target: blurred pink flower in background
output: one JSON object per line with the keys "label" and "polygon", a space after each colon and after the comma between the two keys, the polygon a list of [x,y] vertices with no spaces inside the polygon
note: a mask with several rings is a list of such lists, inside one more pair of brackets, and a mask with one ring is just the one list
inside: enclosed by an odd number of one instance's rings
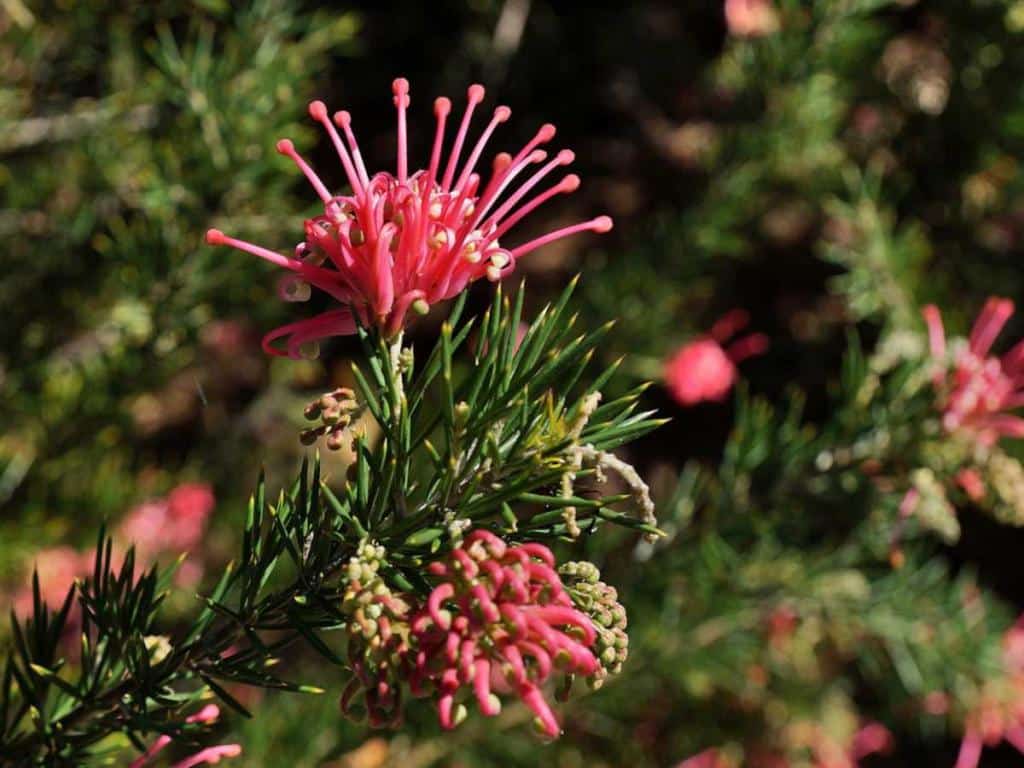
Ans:
{"label": "blurred pink flower in background", "polygon": [[768,35],[778,30],[779,26],[779,18],[771,0],[725,0],[724,9],[727,27],[730,34],[739,37],[756,37]]}
{"label": "blurred pink flower in background", "polygon": [[[850,743],[844,746],[838,743],[818,724],[813,724],[810,729],[800,728],[802,735],[809,738],[806,743],[801,742],[801,750],[809,748],[811,752],[810,761],[795,763],[774,750],[761,751],[757,750],[745,756],[743,765],[753,768],[792,768],[796,765],[817,768],[857,768],[860,760],[871,755],[889,751],[892,747],[892,734],[886,727],[876,722],[867,722],[853,734]],[[735,768],[736,762],[725,758],[719,749],[711,748],[678,763],[674,768]]]}
{"label": "blurred pink flower in background", "polygon": [[[198,483],[187,483],[175,487],[165,498],[146,501],[133,508],[123,520],[117,530],[117,536],[126,546],[134,544],[138,559],[143,563],[152,563],[163,555],[178,555],[192,552],[199,544],[206,530],[209,517],[215,505],[215,497],[209,485]],[[183,562],[175,576],[178,585],[187,586],[196,584],[202,576],[202,566],[192,558]]]}
{"label": "blurred pink flower in background", "polygon": [[676,765],[675,768],[726,768],[726,764],[721,760],[717,749],[711,748],[684,760]]}
{"label": "blurred pink flower in background", "polygon": [[763,353],[768,347],[768,339],[764,334],[754,333],[735,340],[726,347],[726,342],[749,323],[749,313],[738,308],[728,313],[715,323],[708,335],[694,340],[682,346],[665,364],[663,375],[670,393],[681,405],[690,406],[704,401],[723,402],[733,387],[738,377],[737,364],[746,358]]}
{"label": "blurred pink flower in background", "polygon": [[[511,272],[519,258],[551,242],[583,231],[608,232],[613,221],[606,215],[554,230],[514,247],[506,247],[505,234],[552,197],[576,191],[580,178],[572,173],[529,197],[546,176],[573,162],[575,153],[565,148],[550,158],[540,147],[555,137],[555,126],[546,123],[515,155],[502,152],[494,157],[489,180],[478,164],[492,133],[512,115],[508,106],[498,106],[476,142],[468,142],[471,120],[486,91],[482,85],[472,85],[448,157],[442,162],[446,125],[453,106],[444,96],[434,101],[435,129],[428,167],[410,172],[407,149],[407,110],[410,106],[409,81],[398,77],[391,86],[397,114],[396,172],[367,172],[346,110],[330,114],[321,100],[309,104],[310,117],[323,126],[335,148],[352,191],[349,195],[333,195],[287,138],[278,142],[277,151],[293,160],[323,202],[324,214],[305,221],[305,239],[290,257],[210,229],[206,237],[208,244],[232,246],[289,270],[278,291],[286,301],[307,301],[313,286],[335,299],[341,307],[274,329],[263,338],[263,349],[269,354],[297,357],[314,352],[313,344],[325,338],[356,333],[356,313],[361,324],[376,326],[390,338],[403,328],[408,311],[425,314],[430,306],[461,293],[469,283],[484,277],[495,282]],[[273,344],[285,338],[284,350]],[[523,173],[526,180],[514,182]]]}
{"label": "blurred pink flower in background", "polygon": [[1002,437],[1024,437],[1024,419],[1010,412],[1024,405],[1024,342],[1018,342],[1002,358],[990,354],[992,345],[1014,311],[1013,301],[992,296],[986,303],[975,323],[966,344],[947,345],[940,311],[933,305],[926,306],[922,312],[928,329],[930,350],[936,365],[933,381],[939,395],[943,426],[947,431],[968,434],[981,446],[992,446]]}
{"label": "blurred pink flower in background", "polygon": [[[92,568],[92,554],[81,553],[67,545],[39,550],[33,559],[32,566],[38,573],[41,597],[52,609],[61,606],[74,580],[87,574]],[[33,591],[30,573],[22,581],[12,600],[15,613],[22,617],[32,616],[33,607]]]}
{"label": "blurred pink flower in background", "polygon": [[[209,518],[216,501],[210,486],[199,483],[186,483],[176,487],[165,497],[144,502],[131,509],[116,530],[115,539],[120,547],[136,546],[137,563],[148,568],[161,557],[193,552],[199,545],[206,531]],[[76,578],[84,578],[91,573],[95,557],[94,549],[82,552],[67,545],[41,549],[32,560],[29,571],[23,575],[10,596],[14,611],[21,617],[31,616],[33,609],[33,592],[30,568],[35,568],[39,576],[41,598],[53,608],[59,608]],[[181,563],[174,577],[179,586],[194,586],[202,578],[203,568],[199,561],[192,559]],[[74,610],[68,627],[75,627]]]}

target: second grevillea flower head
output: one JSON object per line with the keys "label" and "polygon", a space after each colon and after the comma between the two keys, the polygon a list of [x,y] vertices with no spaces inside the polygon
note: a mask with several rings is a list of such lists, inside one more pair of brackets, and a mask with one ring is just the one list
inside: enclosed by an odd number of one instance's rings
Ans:
{"label": "second grevillea flower head", "polygon": [[[458,295],[469,283],[482,277],[495,281],[512,271],[518,258],[550,242],[582,231],[607,232],[613,224],[607,215],[549,232],[517,246],[505,246],[508,231],[550,198],[577,189],[580,179],[571,173],[533,194],[551,173],[573,161],[573,152],[563,149],[550,158],[541,147],[555,136],[555,127],[546,123],[516,154],[500,153],[494,158],[489,179],[478,169],[483,151],[495,129],[510,117],[509,107],[499,106],[472,147],[467,142],[472,116],[484,97],[484,86],[472,85],[451,147],[444,159],[445,130],[452,107],[449,98],[437,98],[434,103],[436,122],[430,157],[426,168],[410,173],[407,148],[407,112],[410,102],[408,81],[399,77],[392,85],[397,115],[397,172],[368,173],[353,131],[350,113],[342,111],[330,116],[323,102],[313,101],[308,114],[324,127],[336,150],[352,194],[334,195],[286,138],[276,148],[295,162],[324,203],[324,214],[305,221],[305,237],[291,257],[229,236],[213,228],[207,232],[208,243],[228,245],[265,259],[292,272],[280,285],[285,300],[304,301],[315,286],[343,305],[312,318],[279,327],[263,338],[266,352],[296,357],[313,351],[312,345],[323,338],[354,333],[357,322],[379,328],[389,338],[404,328],[407,312],[425,313],[431,304]],[[285,338],[284,350],[273,344]]]}
{"label": "second grevillea flower head", "polygon": [[454,549],[446,561],[431,564],[430,572],[441,580],[410,627],[416,649],[410,681],[414,694],[435,693],[442,727],[453,728],[466,716],[466,707],[457,701],[462,690],[471,691],[482,713],[490,717],[498,714],[502,706],[496,692],[513,692],[532,710],[538,731],[551,739],[560,735],[560,728],[541,687],[558,672],[589,677],[598,673],[601,665],[591,650],[598,636],[590,618],[576,608],[554,567],[554,558],[548,547],[535,543],[510,546],[491,533],[478,529],[467,535],[464,546]]}
{"label": "second grevillea flower head", "polygon": [[1024,405],[1024,342],[1019,342],[1000,358],[990,354],[993,344],[1014,311],[1013,301],[994,297],[989,299],[978,317],[966,342],[958,341],[948,347],[939,309],[929,304],[923,312],[928,329],[931,353],[936,363],[933,380],[939,395],[943,426],[947,431],[968,434],[981,446],[992,446],[1003,436],[1024,437],[1024,419],[1011,412]]}

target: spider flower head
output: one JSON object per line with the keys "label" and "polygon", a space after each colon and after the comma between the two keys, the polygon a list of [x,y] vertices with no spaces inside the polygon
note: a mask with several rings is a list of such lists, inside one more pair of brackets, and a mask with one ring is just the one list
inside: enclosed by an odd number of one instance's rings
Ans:
{"label": "spider flower head", "polygon": [[[434,100],[435,125],[432,148],[426,168],[410,172],[407,147],[407,112],[410,102],[408,81],[400,77],[393,82],[393,99],[397,112],[397,171],[369,175],[353,131],[350,113],[342,110],[331,115],[322,101],[311,102],[308,114],[324,128],[335,148],[352,193],[333,194],[287,138],[278,142],[277,151],[293,160],[324,203],[324,214],[305,221],[305,237],[291,257],[229,236],[214,228],[207,232],[207,243],[233,246],[289,270],[279,291],[286,301],[305,301],[315,286],[343,305],[312,318],[282,326],[265,335],[262,345],[267,353],[294,357],[313,353],[318,339],[355,333],[356,322],[377,327],[389,338],[403,329],[408,311],[424,314],[432,304],[459,294],[469,283],[483,277],[495,282],[514,270],[517,259],[553,241],[582,231],[607,232],[613,224],[606,215],[555,230],[510,248],[504,239],[509,230],[552,197],[578,189],[580,179],[573,173],[545,186],[545,178],[573,161],[574,153],[566,148],[550,157],[543,148],[555,135],[555,127],[547,123],[514,155],[502,152],[494,157],[489,179],[480,167],[482,153],[496,128],[510,118],[510,108],[498,105],[477,141],[469,142],[470,123],[486,92],[482,85],[469,86],[467,104],[445,158],[445,131],[453,105],[444,97]],[[284,350],[273,344],[285,338]]]}
{"label": "spider flower head", "polygon": [[936,365],[933,381],[938,394],[943,426],[948,432],[966,434],[982,447],[991,447],[1003,436],[1024,437],[1024,419],[1011,412],[1024,404],[1024,342],[1019,342],[1000,358],[989,353],[994,342],[1014,311],[1013,301],[992,296],[979,315],[967,340],[956,340],[948,349],[941,315],[937,307],[929,305],[922,311],[928,330],[930,350]]}
{"label": "spider flower head", "polygon": [[554,557],[547,547],[535,543],[510,546],[489,532],[477,529],[466,536],[464,546],[453,550],[446,560],[431,564],[431,573],[440,581],[411,625],[416,647],[410,681],[413,694],[436,693],[440,724],[445,728],[454,728],[466,715],[466,707],[458,701],[463,692],[471,693],[484,715],[496,716],[502,706],[496,692],[513,692],[534,712],[537,729],[549,739],[560,735],[560,728],[541,688],[557,672],[589,677],[598,673],[601,665],[592,651],[598,636],[590,619],[575,607],[554,567]]}
{"label": "spider flower head", "polygon": [[749,314],[740,308],[726,314],[715,323],[709,333],[686,344],[676,351],[664,366],[664,380],[671,394],[681,405],[691,406],[704,401],[723,402],[735,384],[738,377],[737,364],[749,357],[764,353],[768,346],[768,338],[762,333],[752,333],[730,342],[728,341],[749,324]]}

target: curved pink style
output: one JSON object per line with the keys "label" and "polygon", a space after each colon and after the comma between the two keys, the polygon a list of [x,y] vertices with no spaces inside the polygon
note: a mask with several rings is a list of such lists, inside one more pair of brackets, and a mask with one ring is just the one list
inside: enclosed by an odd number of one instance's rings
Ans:
{"label": "curved pink style", "polygon": [[420,653],[411,661],[410,688],[422,692],[430,682],[438,695],[439,721],[444,728],[454,728],[461,718],[455,707],[456,693],[463,687],[471,689],[482,714],[496,716],[502,707],[495,691],[514,691],[536,716],[538,725],[551,738],[561,733],[558,723],[541,689],[550,676],[560,671],[588,676],[597,672],[599,664],[590,649],[597,635],[588,616],[577,610],[556,573],[550,568],[554,561],[551,551],[538,543],[510,547],[488,531],[477,530],[466,536],[463,547],[452,551],[443,566],[430,571],[442,579],[410,626]]}
{"label": "curved pink style", "polygon": [[[986,303],[976,321],[965,345],[954,345],[949,350],[940,313],[934,305],[925,306],[923,314],[928,331],[930,349],[936,365],[933,381],[939,394],[943,427],[948,431],[969,434],[982,446],[992,446],[1002,437],[1024,437],[1024,419],[1011,412],[1024,405],[1024,341],[1018,342],[1001,358],[990,353],[993,344],[1014,311],[1013,301],[992,296]],[[968,493],[979,489],[969,488]]]}
{"label": "curved pink style", "polygon": [[[206,234],[208,244],[232,246],[291,271],[294,277],[281,291],[287,300],[303,301],[309,297],[308,285],[319,288],[344,306],[276,329],[264,337],[263,348],[270,354],[298,357],[322,338],[355,333],[356,321],[378,327],[390,338],[404,327],[409,310],[422,314],[433,304],[459,294],[471,282],[483,277],[496,282],[514,269],[517,259],[551,242],[583,231],[606,232],[613,226],[610,217],[602,216],[550,232],[510,249],[501,242],[508,230],[552,197],[576,190],[580,179],[572,173],[530,196],[554,171],[573,162],[573,152],[564,149],[549,160],[547,152],[539,148],[555,136],[555,127],[546,123],[517,154],[499,153],[494,159],[489,181],[477,165],[496,127],[510,118],[511,109],[498,105],[476,142],[468,142],[471,119],[486,94],[482,85],[469,86],[467,102],[446,161],[442,160],[451,101],[440,97],[434,102],[435,130],[427,168],[409,173],[407,111],[410,105],[409,84],[403,77],[392,82],[393,100],[397,113],[397,171],[369,175],[355,138],[350,113],[342,111],[330,117],[323,101],[309,104],[310,117],[322,125],[334,147],[352,193],[334,195],[287,138],[278,142],[277,150],[294,162],[324,204],[324,214],[305,222],[305,239],[290,257],[211,229]],[[283,350],[273,343],[281,338],[285,343]]]}
{"label": "curved pink style", "polygon": [[727,342],[749,324],[749,315],[745,310],[737,309],[726,314],[714,324],[709,334],[684,345],[666,362],[663,373],[666,385],[673,397],[682,405],[689,406],[705,401],[723,402],[733,387],[738,377],[737,364],[749,357],[761,354],[768,349],[768,337],[758,332]]}

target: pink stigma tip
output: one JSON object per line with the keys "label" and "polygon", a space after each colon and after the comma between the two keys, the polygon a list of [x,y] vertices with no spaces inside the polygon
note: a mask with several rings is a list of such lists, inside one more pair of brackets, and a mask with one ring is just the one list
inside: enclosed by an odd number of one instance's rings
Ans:
{"label": "pink stigma tip", "polygon": [[334,113],[333,118],[334,122],[340,127],[344,128],[351,123],[351,116],[348,111],[342,110]]}
{"label": "pink stigma tip", "polygon": [[223,244],[225,236],[223,232],[218,229],[212,228],[207,230],[205,237],[206,243],[212,245],[218,245]]}
{"label": "pink stigma tip", "polygon": [[594,232],[601,233],[605,233],[609,231],[613,228],[613,220],[608,216],[601,216],[594,219],[591,223],[591,228]]}
{"label": "pink stigma tip", "polygon": [[578,189],[580,185],[580,176],[573,174],[567,175],[561,182],[559,186],[562,192],[572,192]]}
{"label": "pink stigma tip", "polygon": [[404,78],[398,78],[393,81],[392,88],[394,95],[394,102],[397,107],[402,108],[407,108],[410,102],[409,95],[409,82]]}
{"label": "pink stigma tip", "polygon": [[468,89],[467,94],[469,102],[478,103],[484,99],[485,93],[485,87],[479,84],[473,84]]}
{"label": "pink stigma tip", "polygon": [[436,116],[440,117],[440,116],[449,114],[451,110],[451,101],[446,97],[438,97],[434,102],[434,111]]}
{"label": "pink stigma tip", "polygon": [[575,159],[575,153],[571,150],[565,149],[558,152],[557,159],[559,164],[567,164],[572,163]]}
{"label": "pink stigma tip", "polygon": [[494,113],[495,119],[499,122],[504,122],[508,120],[511,115],[511,109],[508,107],[503,105],[496,108]]}
{"label": "pink stigma tip", "polygon": [[323,101],[315,100],[310,103],[308,108],[309,114],[315,121],[323,121],[327,116],[327,108]]}
{"label": "pink stigma tip", "polygon": [[552,124],[548,123],[543,125],[539,130],[537,136],[538,140],[544,142],[549,141],[556,135],[556,127]]}
{"label": "pink stigma tip", "polygon": [[495,173],[506,168],[510,165],[512,158],[510,154],[506,152],[501,152],[496,155],[493,161],[493,166]]}
{"label": "pink stigma tip", "polygon": [[527,161],[530,163],[535,163],[542,162],[547,156],[547,152],[543,150],[538,149],[535,150],[528,156]]}
{"label": "pink stigma tip", "polygon": [[281,139],[276,143],[276,148],[279,153],[283,155],[289,155],[294,153],[294,145],[292,141],[288,139]]}

